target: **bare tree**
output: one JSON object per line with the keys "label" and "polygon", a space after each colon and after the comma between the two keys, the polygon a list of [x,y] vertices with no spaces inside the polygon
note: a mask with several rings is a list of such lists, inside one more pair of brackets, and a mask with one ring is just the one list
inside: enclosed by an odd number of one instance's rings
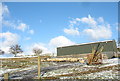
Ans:
{"label": "bare tree", "polygon": [[4,51],[0,49],[0,55],[4,54],[5,52]]}
{"label": "bare tree", "polygon": [[39,55],[42,53],[42,49],[38,48],[33,48],[33,53],[38,56]]}
{"label": "bare tree", "polygon": [[9,51],[11,51],[9,52],[15,55],[15,58],[18,53],[22,53],[23,52],[20,45],[16,44],[16,45],[11,46]]}

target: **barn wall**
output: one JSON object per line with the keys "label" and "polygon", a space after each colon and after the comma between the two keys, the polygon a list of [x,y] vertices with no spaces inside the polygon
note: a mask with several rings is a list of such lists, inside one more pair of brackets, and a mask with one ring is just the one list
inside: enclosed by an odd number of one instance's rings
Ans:
{"label": "barn wall", "polygon": [[116,42],[114,41],[105,41],[105,42],[99,42],[84,44],[78,45],[74,45],[70,46],[62,47],[57,48],[57,55],[59,56],[68,55],[75,54],[79,54],[92,53],[92,49],[95,47],[97,47],[99,43],[100,43],[100,47],[103,46],[104,47],[103,52],[104,52],[110,57],[114,54],[112,53],[117,51]]}
{"label": "barn wall", "polygon": [[103,54],[106,54],[108,58],[112,58],[114,56],[114,52],[112,51],[110,52],[103,52]]}

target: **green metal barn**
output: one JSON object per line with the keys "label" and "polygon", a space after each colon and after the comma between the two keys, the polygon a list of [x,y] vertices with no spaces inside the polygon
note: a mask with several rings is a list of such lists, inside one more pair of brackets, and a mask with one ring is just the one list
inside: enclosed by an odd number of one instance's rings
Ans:
{"label": "green metal barn", "polygon": [[92,53],[92,49],[95,47],[99,47],[98,46],[100,47],[103,46],[103,48],[104,48],[102,52],[103,54],[107,54],[108,58],[109,58],[113,57],[116,52],[117,54],[117,48],[115,40],[111,40],[109,41],[103,41],[99,42],[87,43],[75,45],[68,46],[60,47],[57,48],[57,56],[69,55],[78,54],[85,54]]}

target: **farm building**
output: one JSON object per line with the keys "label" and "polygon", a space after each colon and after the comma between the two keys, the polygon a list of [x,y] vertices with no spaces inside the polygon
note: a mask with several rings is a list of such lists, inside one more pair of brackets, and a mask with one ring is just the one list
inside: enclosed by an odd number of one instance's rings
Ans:
{"label": "farm building", "polygon": [[69,55],[78,54],[87,54],[92,53],[92,49],[95,48],[99,47],[99,48],[103,46],[103,50],[102,53],[107,55],[108,58],[110,58],[114,56],[117,52],[117,48],[115,40],[110,40],[108,41],[104,41],[98,42],[88,43],[73,45],[69,46],[59,47],[57,49],[57,56]]}

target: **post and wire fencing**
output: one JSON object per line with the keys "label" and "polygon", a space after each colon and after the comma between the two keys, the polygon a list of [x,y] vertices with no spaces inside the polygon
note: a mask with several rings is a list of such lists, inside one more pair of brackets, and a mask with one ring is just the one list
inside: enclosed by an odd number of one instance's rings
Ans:
{"label": "post and wire fencing", "polygon": [[[40,79],[41,71],[40,73],[41,69],[40,71],[41,67],[41,58],[43,61],[44,58],[48,58],[48,56],[37,56],[33,57],[22,57],[8,58],[0,58],[0,69],[3,73],[4,74],[0,75],[0,77],[3,76],[5,80],[6,79],[9,79],[9,75],[13,75],[11,74],[16,73],[17,75],[17,72],[23,73],[22,72],[24,73],[24,71],[32,69],[32,70],[35,69],[35,71],[34,73],[33,71],[33,76],[35,72],[36,75],[37,72],[37,76],[39,80]],[[19,76],[19,73],[18,74]]]}

